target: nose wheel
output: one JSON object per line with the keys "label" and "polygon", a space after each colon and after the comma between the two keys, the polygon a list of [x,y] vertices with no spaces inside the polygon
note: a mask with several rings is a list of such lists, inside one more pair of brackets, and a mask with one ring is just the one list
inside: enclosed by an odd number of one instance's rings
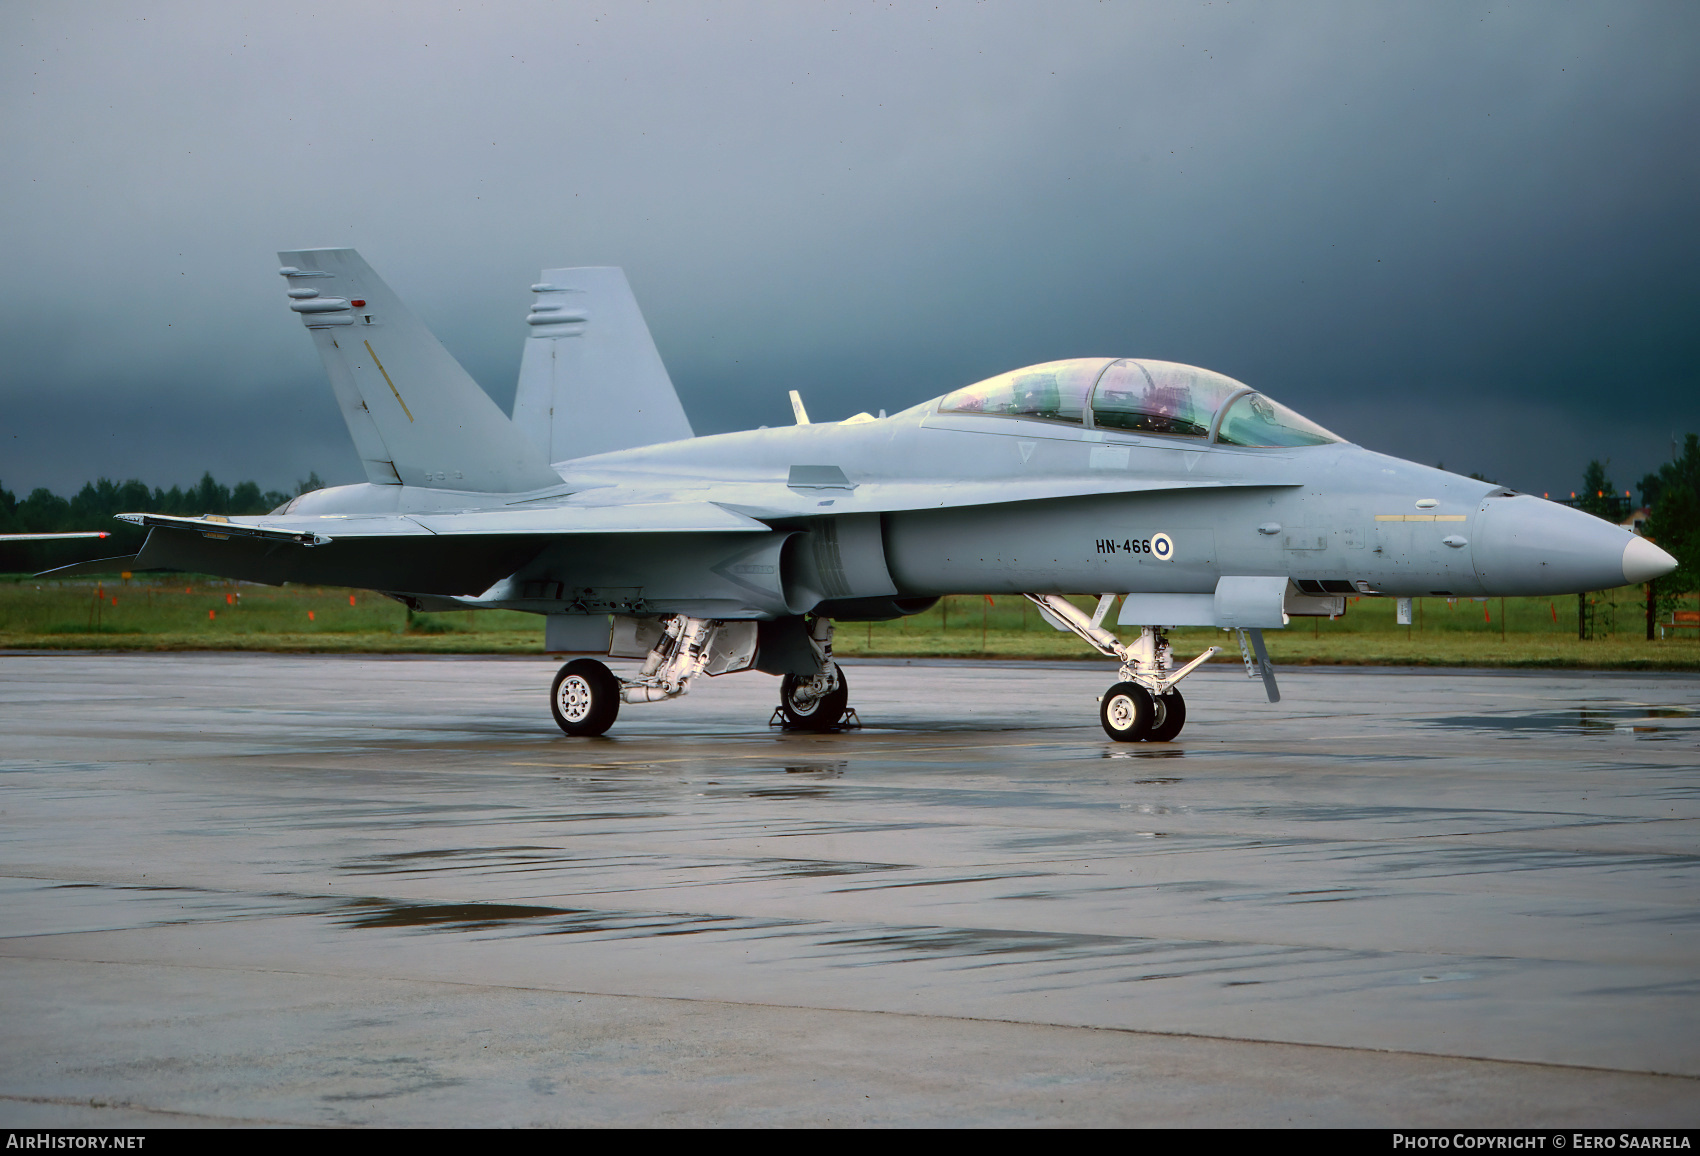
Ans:
{"label": "nose wheel", "polygon": [[1157,742],[1169,742],[1176,738],[1184,727],[1186,719],[1186,705],[1178,689],[1171,689],[1165,694],[1153,696],[1155,711],[1152,727],[1146,736],[1146,741]]}
{"label": "nose wheel", "polygon": [[1154,696],[1134,682],[1120,682],[1111,687],[1101,701],[1100,716],[1103,728],[1108,736],[1119,742],[1145,741],[1168,742],[1177,737],[1185,723],[1186,716],[1184,699],[1176,688],[1162,695]]}
{"label": "nose wheel", "polygon": [[1143,740],[1150,731],[1155,712],[1152,695],[1136,683],[1123,682],[1113,685],[1101,700],[1100,715],[1103,728],[1108,736],[1117,741],[1128,742]]}

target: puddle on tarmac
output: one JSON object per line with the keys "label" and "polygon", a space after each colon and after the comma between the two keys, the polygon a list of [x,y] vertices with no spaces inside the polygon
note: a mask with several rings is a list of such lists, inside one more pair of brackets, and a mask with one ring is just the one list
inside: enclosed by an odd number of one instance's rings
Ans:
{"label": "puddle on tarmac", "polygon": [[1692,707],[1648,707],[1633,705],[1616,706],[1590,706],[1515,714],[1441,717],[1421,720],[1425,725],[1447,728],[1496,731],[1601,734],[1621,733],[1652,740],[1666,740],[1682,737],[1683,733],[1700,734],[1700,714]]}
{"label": "puddle on tarmac", "polygon": [[686,913],[632,912],[484,903],[429,904],[369,899],[345,902],[329,914],[339,925],[359,929],[412,929],[434,931],[470,932],[507,930],[525,936],[598,935],[615,938],[688,935],[707,932],[764,931],[799,926],[804,921]]}
{"label": "puddle on tarmac", "polygon": [[451,904],[413,904],[391,903],[381,900],[359,900],[349,904],[337,921],[349,926],[361,928],[440,927],[471,931],[504,926],[514,921],[579,914],[571,910],[538,906],[473,903]]}

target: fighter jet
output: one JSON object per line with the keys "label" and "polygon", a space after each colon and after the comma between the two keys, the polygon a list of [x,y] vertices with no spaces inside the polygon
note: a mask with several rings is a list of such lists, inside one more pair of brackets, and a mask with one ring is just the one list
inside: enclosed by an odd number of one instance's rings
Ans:
{"label": "fighter jet", "polygon": [[[681,697],[698,677],[756,670],[782,678],[776,718],[789,728],[834,729],[853,719],[848,682],[831,649],[835,623],[890,620],[923,612],[946,594],[1025,595],[1047,620],[1119,664],[1119,676],[1100,701],[1100,724],[1114,741],[1173,741],[1187,720],[1179,684],[1221,647],[1179,661],[1169,629],[1204,625],[1232,632],[1250,675],[1280,697],[1261,633],[1304,616],[1340,616],[1353,596],[1396,598],[1404,622],[1413,596],[1555,595],[1646,582],[1676,567],[1654,544],[1588,514],[1495,485],[1387,456],[1350,443],[1249,385],[1203,368],[1143,358],[1087,357],[1029,365],[897,411],[814,424],[794,392],[795,425],[695,438],[621,269],[545,269],[531,311],[511,420],[351,248],[281,252],[284,298],[320,353],[368,481],[303,494],[265,517],[118,515],[151,531],[137,556],[64,569],[186,570],[263,583],[316,583],[376,589],[420,610],[503,608],[545,615],[545,651],[580,655],[559,668],[548,697],[555,722],[570,736],[606,733],[622,706]],[[642,659],[637,672],[618,676],[601,657]],[[1098,594],[1090,614],[1064,595]]]}

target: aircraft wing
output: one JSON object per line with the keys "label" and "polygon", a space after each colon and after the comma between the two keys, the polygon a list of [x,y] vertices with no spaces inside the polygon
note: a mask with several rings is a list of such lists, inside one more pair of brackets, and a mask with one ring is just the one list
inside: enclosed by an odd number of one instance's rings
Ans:
{"label": "aircraft wing", "polygon": [[[881,513],[990,505],[1084,496],[1224,489],[1289,488],[1302,484],[1291,480],[1199,478],[1070,476],[1027,479],[908,480],[854,483],[837,469],[807,467],[821,472],[792,474],[790,481],[755,482],[681,478],[666,492],[691,502],[709,501],[723,509],[763,520],[849,513]],[[609,485],[601,499],[585,493],[586,499],[618,502],[622,486],[632,480],[623,478]],[[649,493],[644,500],[655,500],[660,493]]]}
{"label": "aircraft wing", "polygon": [[731,532],[767,532],[766,524],[708,501],[638,503],[607,506],[558,506],[536,509],[511,509],[437,513],[321,515],[267,515],[231,518],[197,518],[150,514],[120,514],[120,519],[137,525],[193,533],[212,540],[239,538],[318,547],[334,541],[435,536],[488,536],[632,533]]}
{"label": "aircraft wing", "polygon": [[1207,489],[1285,487],[1299,484],[1294,482],[1204,478],[1125,477],[1108,480],[1102,477],[1063,477],[1013,481],[1002,479],[934,482],[918,481],[871,483],[854,488],[855,501],[846,503],[847,508],[871,512],[934,509],[1093,495]]}
{"label": "aircraft wing", "polygon": [[477,595],[530,561],[554,539],[563,535],[770,532],[766,524],[708,502],[672,502],[590,507],[573,506],[438,513],[331,515],[269,515],[210,519],[127,513],[122,519],[151,529],[142,550],[124,567],[133,570],[172,570],[209,573],[269,584],[292,582],[454,596]]}

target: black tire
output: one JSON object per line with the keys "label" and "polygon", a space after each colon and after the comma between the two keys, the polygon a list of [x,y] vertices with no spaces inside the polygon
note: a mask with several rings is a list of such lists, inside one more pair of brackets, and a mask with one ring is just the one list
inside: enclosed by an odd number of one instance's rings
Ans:
{"label": "black tire", "polygon": [[837,677],[836,688],[817,698],[808,698],[802,693],[813,681],[813,676],[784,675],[781,688],[781,711],[787,728],[824,731],[832,728],[842,720],[848,705],[848,685],[842,669],[834,662],[833,667]]}
{"label": "black tire", "polygon": [[1172,742],[1180,733],[1186,723],[1186,709],[1184,701],[1178,689],[1172,689],[1165,694],[1154,698],[1155,715],[1152,725],[1146,737],[1147,742]]}
{"label": "black tire", "polygon": [[592,736],[604,734],[616,720],[620,704],[620,684],[610,669],[601,662],[590,659],[576,659],[565,664],[554,677],[550,697],[551,711],[556,722],[566,734],[578,736]]}
{"label": "black tire", "polygon": [[1101,699],[1100,718],[1105,733],[1115,741],[1130,742],[1144,740],[1150,731],[1155,713],[1152,697],[1143,687],[1131,682],[1122,682],[1112,686]]}

